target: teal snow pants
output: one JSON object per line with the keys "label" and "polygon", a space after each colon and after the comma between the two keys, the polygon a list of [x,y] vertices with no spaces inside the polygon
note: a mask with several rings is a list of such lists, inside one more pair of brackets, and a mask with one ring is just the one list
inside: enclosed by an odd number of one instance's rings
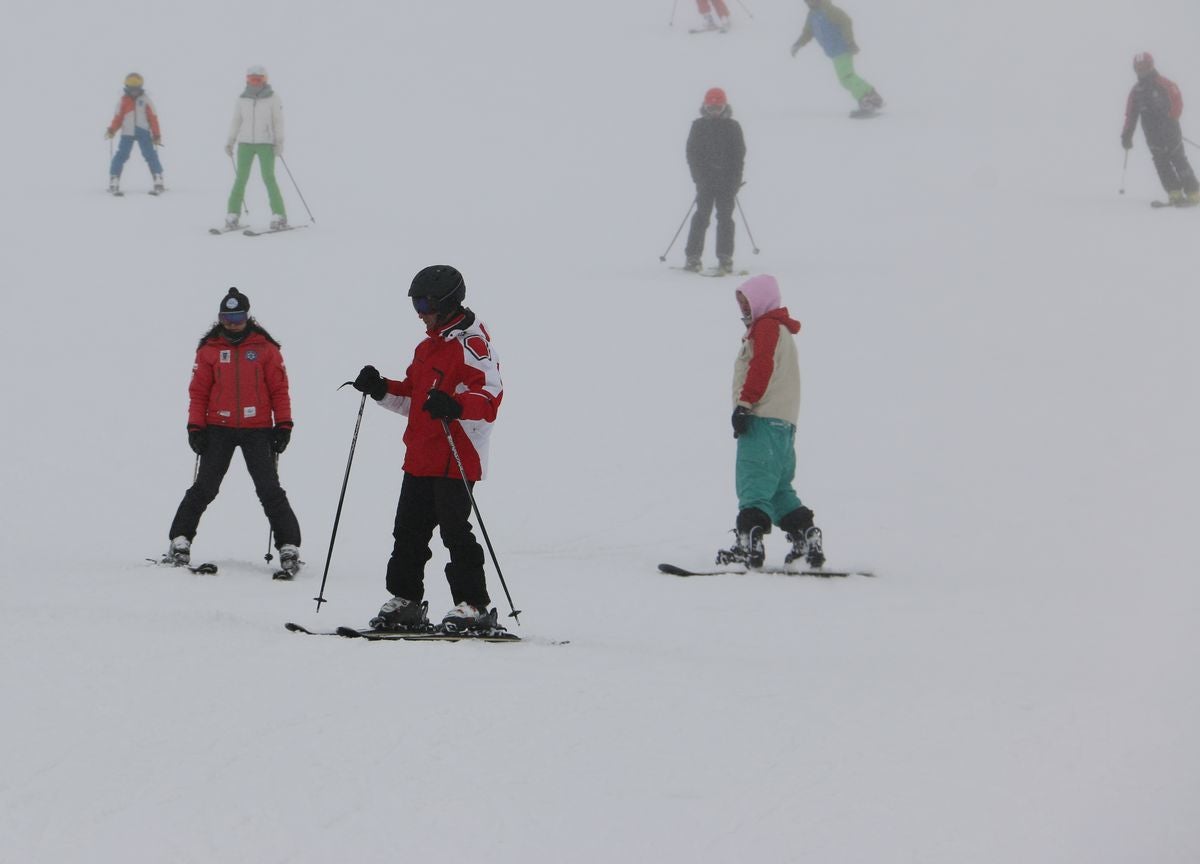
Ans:
{"label": "teal snow pants", "polygon": [[754,508],[763,511],[775,525],[783,517],[803,505],[793,488],[796,463],[795,452],[795,425],[782,420],[750,416],[749,431],[737,437],[737,449],[735,479],[739,510]]}

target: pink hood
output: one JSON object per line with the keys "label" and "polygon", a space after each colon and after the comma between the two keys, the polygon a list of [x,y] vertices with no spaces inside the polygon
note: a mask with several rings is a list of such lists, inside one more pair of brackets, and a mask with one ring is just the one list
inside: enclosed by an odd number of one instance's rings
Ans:
{"label": "pink hood", "polygon": [[761,274],[752,277],[744,282],[736,291],[746,298],[751,311],[751,324],[765,314],[781,306],[781,294],[777,281],[773,276],[766,274]]}

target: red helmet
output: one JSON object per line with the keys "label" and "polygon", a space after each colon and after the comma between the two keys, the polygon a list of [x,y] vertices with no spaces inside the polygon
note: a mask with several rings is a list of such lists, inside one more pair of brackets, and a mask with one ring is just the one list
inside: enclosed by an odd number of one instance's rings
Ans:
{"label": "red helmet", "polygon": [[724,90],[720,88],[714,87],[707,91],[704,98],[704,106],[723,107],[727,104],[727,98]]}
{"label": "red helmet", "polygon": [[1155,71],[1155,62],[1153,56],[1147,52],[1143,52],[1136,55],[1133,61],[1133,67],[1137,75],[1142,76],[1151,73]]}

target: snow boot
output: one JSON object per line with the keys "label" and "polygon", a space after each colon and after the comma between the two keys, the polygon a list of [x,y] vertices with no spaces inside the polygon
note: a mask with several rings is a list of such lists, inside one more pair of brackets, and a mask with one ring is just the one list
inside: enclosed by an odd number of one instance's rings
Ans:
{"label": "snow boot", "polygon": [[756,525],[745,531],[735,530],[736,542],[729,550],[720,550],[717,554],[716,563],[721,565],[740,564],[751,570],[756,570],[762,568],[765,562],[765,548],[763,538],[763,529]]}
{"label": "snow boot", "polygon": [[394,595],[382,605],[377,616],[370,620],[369,625],[372,629],[389,630],[428,630],[427,602],[411,601]]}
{"label": "snow boot", "polygon": [[153,177],[153,192],[160,193],[165,191],[165,187],[162,174],[155,174]]}
{"label": "snow boot", "polygon": [[172,563],[176,566],[186,566],[190,564],[190,542],[187,537],[181,535],[172,539],[168,553],[164,560],[164,563]]}
{"label": "snow boot", "polygon": [[279,547],[280,569],[291,577],[294,577],[298,572],[303,562],[300,560],[298,547],[290,544],[285,544]]}
{"label": "snow boot", "polygon": [[442,628],[449,632],[461,632],[471,630],[486,629],[490,623],[494,623],[494,618],[489,618],[487,611],[465,602],[460,602],[455,608],[446,613],[442,621]]}
{"label": "snow boot", "polygon": [[702,268],[702,263],[700,257],[688,257],[683,267],[684,270],[690,272],[700,272]]}
{"label": "snow boot", "polygon": [[270,223],[270,230],[274,231],[277,230],[281,230],[288,227],[287,224],[287,219],[285,215],[279,214],[273,214]]}
{"label": "snow boot", "polygon": [[824,566],[825,558],[823,551],[823,539],[821,530],[816,525],[807,529],[804,535],[804,556],[807,563],[812,569],[819,569]]}

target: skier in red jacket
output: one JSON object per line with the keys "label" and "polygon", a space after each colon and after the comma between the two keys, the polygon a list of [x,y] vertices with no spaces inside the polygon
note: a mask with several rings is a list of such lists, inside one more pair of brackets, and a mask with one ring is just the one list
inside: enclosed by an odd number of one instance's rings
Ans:
{"label": "skier in red jacket", "polygon": [[1157,72],[1154,59],[1149,53],[1140,53],[1134,57],[1134,69],[1139,79],[1127,98],[1126,115],[1121,137],[1122,145],[1126,151],[1131,150],[1133,134],[1140,118],[1148,147],[1161,182],[1168,195],[1168,203],[1175,206],[1192,206],[1200,203],[1200,185],[1185,153],[1181,126],[1179,121],[1183,108],[1182,96],[1177,85]]}
{"label": "skier in red jacket", "polygon": [[203,513],[218,493],[236,448],[240,447],[257,494],[271,526],[283,571],[290,577],[298,571],[301,536],[298,521],[279,482],[276,456],[287,448],[293,426],[287,376],[278,342],[249,314],[250,300],[236,288],[230,288],[220,305],[218,320],[199,342],[189,388],[188,443],[199,458],[198,474],[179,506],[169,532],[171,544],[167,560],[182,566],[190,562],[190,547]]}
{"label": "skier in red jacket", "polygon": [[[391,594],[369,626],[382,629],[427,629],[427,605],[424,601],[424,566],[432,556],[429,543],[437,527],[451,558],[444,571],[456,606],[441,620],[444,628],[462,630],[496,627],[484,574],[484,554],[470,525],[471,501],[464,480],[473,485],[486,475],[489,436],[503,396],[500,368],[488,331],[471,310],[464,308],[465,282],[458,270],[446,265],[433,265],[416,273],[408,294],[426,329],[426,337],[418,345],[402,380],[383,378],[374,366],[364,366],[352,385],[390,410],[406,415],[404,473],[393,530],[394,546],[387,568],[386,587]],[[449,432],[466,474],[463,478],[446,437]]]}

